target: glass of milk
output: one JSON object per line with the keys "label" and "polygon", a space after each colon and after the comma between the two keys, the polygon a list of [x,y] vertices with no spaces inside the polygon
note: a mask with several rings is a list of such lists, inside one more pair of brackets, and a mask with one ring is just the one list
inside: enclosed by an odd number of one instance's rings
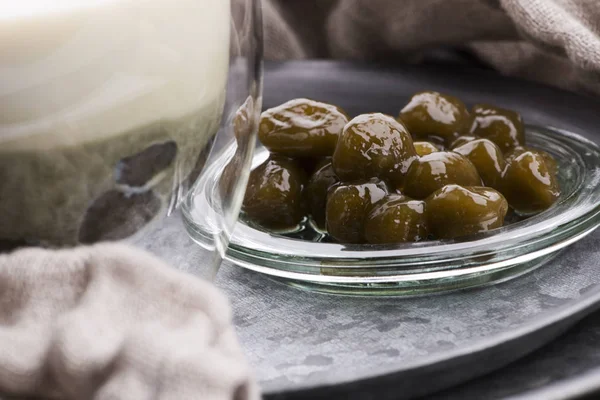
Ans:
{"label": "glass of milk", "polygon": [[228,239],[228,232],[237,217],[246,182],[255,140],[257,119],[261,104],[262,32],[259,0],[21,0],[0,2],[0,200],[0,240],[5,246],[32,245],[62,247],[130,238],[153,226],[180,207],[196,182],[202,179],[208,167],[228,152],[227,165],[235,166],[236,174],[217,174],[219,191],[204,211],[195,210],[197,216],[208,215],[215,228],[214,244],[207,246],[213,264],[218,263]]}

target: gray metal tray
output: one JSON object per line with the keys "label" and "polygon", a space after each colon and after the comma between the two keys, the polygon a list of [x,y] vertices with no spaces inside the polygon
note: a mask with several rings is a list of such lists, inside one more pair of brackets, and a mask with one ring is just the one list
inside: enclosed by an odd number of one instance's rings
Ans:
{"label": "gray metal tray", "polygon": [[[272,399],[319,398],[358,398],[396,399],[428,394],[492,371],[538,348],[556,337],[586,315],[600,307],[600,232],[597,231],[559,255],[545,266],[518,279],[490,287],[422,298],[356,298],[338,297],[296,290],[265,277],[230,265],[223,265],[216,282],[230,297],[240,338],[265,393]],[[486,101],[519,109],[528,122],[571,130],[596,141],[600,141],[600,102],[594,99],[527,82],[505,78],[482,71],[408,67],[392,69],[323,62],[296,62],[270,65],[266,73],[265,104],[270,106],[294,97],[305,96],[339,103],[351,113],[363,112],[367,107],[395,115],[400,99],[415,91],[427,88],[453,93],[469,102]],[[186,237],[176,217],[138,244],[157,253],[179,268],[194,273],[202,268],[202,261],[194,256],[194,246]],[[389,93],[390,104],[364,104],[369,98],[343,98],[343,85],[354,85],[357,81],[374,91]]]}

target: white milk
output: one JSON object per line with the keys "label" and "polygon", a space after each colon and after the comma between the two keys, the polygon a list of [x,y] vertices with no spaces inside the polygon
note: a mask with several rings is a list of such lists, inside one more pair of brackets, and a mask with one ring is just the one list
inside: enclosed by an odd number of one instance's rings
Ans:
{"label": "white milk", "polygon": [[[17,0],[0,2],[0,239],[39,239],[54,244],[76,243],[89,206],[101,195],[109,191],[150,192],[160,198],[163,208],[173,187],[191,173],[199,155],[217,130],[222,110],[229,63],[230,0]],[[116,167],[120,160],[138,153],[152,145],[169,142],[177,144],[177,155],[170,167],[140,187],[128,188],[116,179]],[[118,238],[123,232],[106,238]]]}

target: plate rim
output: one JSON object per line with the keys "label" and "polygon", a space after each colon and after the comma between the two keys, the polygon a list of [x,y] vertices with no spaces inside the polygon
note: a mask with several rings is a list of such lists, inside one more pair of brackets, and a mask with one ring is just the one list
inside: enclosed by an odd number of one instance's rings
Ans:
{"label": "plate rim", "polygon": [[559,307],[559,312],[553,310],[552,316],[548,318],[542,315],[535,316],[531,323],[522,326],[515,330],[505,331],[497,335],[492,339],[482,340],[478,343],[446,351],[437,355],[422,358],[417,361],[405,363],[399,368],[388,367],[375,370],[368,375],[364,375],[359,379],[355,380],[347,379],[341,379],[334,383],[328,384],[320,384],[316,386],[310,386],[309,382],[297,384],[292,388],[280,391],[275,387],[267,387],[264,394],[271,394],[276,393],[280,394],[290,393],[299,394],[316,390],[321,391],[325,389],[330,389],[335,386],[343,390],[345,385],[356,385],[375,384],[379,380],[392,379],[397,375],[411,371],[415,371],[430,368],[444,362],[453,360],[475,358],[480,354],[490,351],[502,344],[527,337],[542,330],[551,328],[560,323],[564,323],[563,327],[557,327],[556,332],[550,336],[550,340],[540,343],[536,346],[532,346],[529,350],[522,353],[517,359],[543,346],[548,342],[558,336],[584,317],[600,309],[600,289],[586,293],[575,301],[569,302]]}

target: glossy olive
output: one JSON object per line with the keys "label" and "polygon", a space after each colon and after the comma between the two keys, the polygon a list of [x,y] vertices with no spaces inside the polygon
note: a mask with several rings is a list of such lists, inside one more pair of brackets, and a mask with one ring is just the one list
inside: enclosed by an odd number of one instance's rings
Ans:
{"label": "glossy olive", "polygon": [[450,239],[486,231],[497,228],[502,226],[508,209],[508,203],[501,193],[493,189],[484,187],[465,187],[457,185],[448,185],[438,190],[426,199],[428,223],[432,234],[439,239]]}
{"label": "glossy olive", "polygon": [[427,91],[415,94],[404,108],[400,112],[399,119],[403,121],[411,134],[420,140],[436,141],[435,138],[439,138],[447,147],[459,136],[466,133],[469,127],[470,119],[468,110],[462,101],[455,97],[438,93],[438,92]]}
{"label": "glossy olive", "polygon": [[458,137],[449,147],[451,150],[455,148],[475,140],[480,139],[480,138],[475,136],[469,135],[465,135]]}
{"label": "glossy olive", "polygon": [[525,146],[514,147],[510,152],[505,155],[505,159],[507,163],[513,160],[513,159],[527,151],[529,151],[540,155],[545,161],[548,169],[550,173],[556,175],[558,172],[558,166],[556,161],[553,156],[545,151],[538,149]]}
{"label": "glossy olive", "polygon": [[279,230],[294,228],[306,215],[306,206],[303,193],[307,182],[306,173],[292,160],[282,156],[272,155],[270,158],[251,172],[243,204],[243,209],[248,219],[266,228]]}
{"label": "glossy olive", "polygon": [[263,145],[272,152],[292,157],[325,157],[333,154],[340,134],[348,121],[347,115],[339,108],[333,105],[306,99],[295,99],[274,108],[267,110],[262,114],[259,126],[259,138]]}
{"label": "glossy olive", "polygon": [[419,199],[424,199],[432,193],[446,185],[451,184],[456,184],[466,186],[477,186],[481,185],[481,179],[475,167],[468,158],[460,154],[453,152],[436,152],[425,156],[414,162],[408,172],[403,190],[403,193],[412,198]]}
{"label": "glossy olive", "polygon": [[308,203],[311,216],[313,221],[319,229],[325,230],[326,207],[328,190],[335,184],[339,182],[339,180],[332,167],[331,160],[316,171],[309,180],[306,190],[306,196]]}
{"label": "glossy olive", "polygon": [[342,243],[352,243],[356,244],[365,242],[364,233],[364,223],[365,219],[375,204],[384,198],[388,193],[388,189],[384,183],[376,178],[371,180],[347,184],[340,184],[331,188],[328,194],[326,209],[326,224],[328,233],[335,239]]}
{"label": "glossy olive", "polygon": [[411,137],[404,125],[390,117],[379,113],[360,115],[349,122],[344,129],[343,133],[338,142],[333,158],[333,166],[336,173],[342,180],[347,181],[372,178],[376,177],[387,180],[397,186],[401,185],[410,165],[417,157]]}
{"label": "glossy olive", "polygon": [[509,163],[518,156],[522,154],[527,151],[535,151],[534,149],[525,147],[526,146],[517,146],[509,151],[509,152],[505,153],[504,157],[507,164]]}
{"label": "glossy olive", "polygon": [[522,215],[531,215],[545,210],[554,204],[560,194],[560,188],[555,174],[551,172],[552,166],[549,167],[546,158],[538,152],[530,151],[525,151],[510,160],[505,169],[502,181],[502,192],[507,199],[511,207],[518,213]]}
{"label": "glossy olive", "polygon": [[453,151],[463,155],[469,159],[476,168],[485,186],[488,186],[499,190],[500,181],[505,167],[505,162],[501,149],[494,143],[487,139],[479,139],[467,143],[454,149]]}
{"label": "glossy olive", "polygon": [[313,173],[326,166],[332,164],[332,157],[327,157],[319,159],[318,160],[314,165],[313,172]]}
{"label": "glossy olive", "polygon": [[524,126],[520,114],[510,110],[483,104],[473,106],[472,112],[473,116],[470,134],[491,140],[498,145],[503,152],[508,152],[513,148],[519,146],[523,146],[525,142]]}
{"label": "glossy olive", "polygon": [[310,157],[294,157],[295,162],[303,169],[308,176],[310,176],[324,165],[331,163],[331,157],[314,158]]}
{"label": "glossy olive", "polygon": [[418,142],[414,142],[414,147],[417,154],[420,157],[436,152],[440,151],[440,150],[437,146],[430,142],[422,141]]}
{"label": "glossy olive", "polygon": [[404,196],[396,194],[391,194],[381,201],[377,203],[367,217],[365,221],[364,235],[367,242],[373,244],[386,244],[406,242],[412,242],[426,239],[428,235],[428,225],[425,202],[420,200],[414,200]]}

